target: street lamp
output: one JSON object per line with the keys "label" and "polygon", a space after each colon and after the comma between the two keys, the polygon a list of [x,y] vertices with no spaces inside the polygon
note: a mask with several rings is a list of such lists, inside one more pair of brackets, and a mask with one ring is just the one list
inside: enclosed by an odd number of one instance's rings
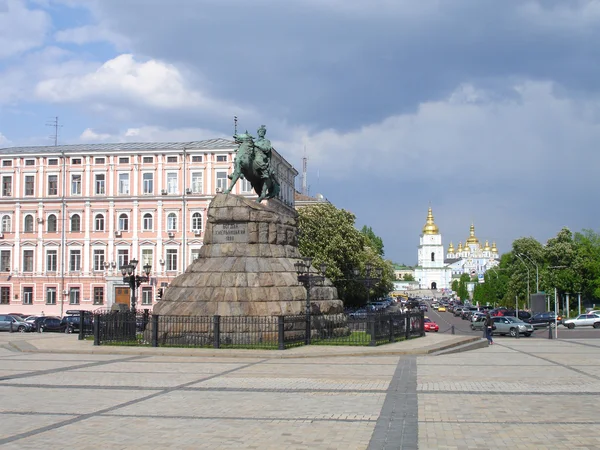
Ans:
{"label": "street lamp", "polygon": [[519,255],[528,259],[536,268],[536,293],[539,293],[539,269],[538,265],[532,258],[525,254],[521,253]]}
{"label": "street lamp", "polygon": [[530,292],[529,273],[529,268],[528,266],[522,258],[520,254],[519,253],[515,253],[515,256],[523,263],[527,270],[527,302],[529,309],[531,309],[529,304],[530,300]]}
{"label": "street lamp", "polygon": [[311,271],[312,265],[312,258],[308,257],[305,257],[294,264],[297,274],[297,279],[305,288],[307,293],[306,298],[305,312],[306,318],[306,326],[305,343],[310,345],[311,325],[311,304],[310,295],[312,287],[314,286],[323,284],[327,267],[326,263],[321,263],[319,267],[319,272]]}
{"label": "street lamp", "polygon": [[379,267],[374,268],[371,263],[365,263],[365,278],[357,278],[360,274],[360,269],[356,267],[353,270],[354,280],[362,283],[366,287],[367,291],[367,309],[369,309],[370,303],[370,290],[371,286],[377,284],[382,278],[383,273],[383,269]]}
{"label": "street lamp", "polygon": [[138,262],[136,259],[132,259],[128,265],[121,266],[121,272],[123,276],[123,282],[128,284],[131,290],[131,311],[134,315],[136,311],[136,292],[141,284],[149,281],[149,275],[152,268],[150,264],[143,265],[143,268],[145,275],[137,275],[135,272]]}

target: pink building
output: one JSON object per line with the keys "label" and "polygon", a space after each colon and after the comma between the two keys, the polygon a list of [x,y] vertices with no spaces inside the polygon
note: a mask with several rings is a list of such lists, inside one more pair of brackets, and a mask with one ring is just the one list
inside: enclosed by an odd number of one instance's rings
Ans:
{"label": "pink building", "polygon": [[[138,259],[138,274],[144,264],[151,264],[150,282],[138,288],[137,309],[150,309],[158,299],[159,289],[184,271],[197,256],[202,245],[208,205],[214,195],[228,187],[228,175],[232,172],[236,146],[232,140],[215,139],[203,141],[178,143],[135,143],[0,148],[0,314],[12,313],[62,315],[69,309],[96,310],[110,308],[115,303],[130,304],[130,291],[119,269],[133,259]],[[272,165],[282,186],[279,200],[293,207],[296,170],[276,152],[272,152]],[[239,180],[233,194],[256,197],[247,180]]]}

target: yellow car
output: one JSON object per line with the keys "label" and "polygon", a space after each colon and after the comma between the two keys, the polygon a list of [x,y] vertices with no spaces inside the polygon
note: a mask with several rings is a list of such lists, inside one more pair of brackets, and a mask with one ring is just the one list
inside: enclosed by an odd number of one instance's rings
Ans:
{"label": "yellow car", "polygon": [[440,312],[444,312],[446,311],[446,307],[442,305],[439,306],[437,311]]}

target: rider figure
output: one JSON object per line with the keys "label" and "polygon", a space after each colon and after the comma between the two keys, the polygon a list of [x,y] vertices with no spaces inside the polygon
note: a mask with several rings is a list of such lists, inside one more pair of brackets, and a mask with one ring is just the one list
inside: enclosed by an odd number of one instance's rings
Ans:
{"label": "rider figure", "polygon": [[270,164],[272,147],[270,140],[265,138],[266,130],[265,125],[261,125],[257,132],[258,137],[254,143],[255,153],[255,167],[260,170],[262,180],[264,180],[269,178],[271,174],[271,168]]}

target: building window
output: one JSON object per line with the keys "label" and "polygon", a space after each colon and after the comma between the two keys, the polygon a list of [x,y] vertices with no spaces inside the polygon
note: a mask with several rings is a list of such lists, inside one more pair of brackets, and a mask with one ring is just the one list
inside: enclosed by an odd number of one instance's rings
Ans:
{"label": "building window", "polygon": [[167,217],[167,230],[170,231],[176,231],[177,225],[177,217],[175,213],[169,213]]}
{"label": "building window", "polygon": [[202,230],[202,215],[198,212],[196,212],[192,214],[192,230],[194,231],[198,231]]}
{"label": "building window", "polygon": [[58,164],[58,159],[48,159],[48,165],[51,166],[57,166]]}
{"label": "building window", "polygon": [[10,287],[0,287],[0,304],[10,304]]}
{"label": "building window", "polygon": [[169,194],[176,194],[177,192],[177,173],[167,173],[167,189]]}
{"label": "building window", "polygon": [[25,160],[25,166],[35,166],[35,160],[33,159],[29,159]]}
{"label": "building window", "polygon": [[153,265],[153,250],[151,249],[142,249],[142,267],[146,265],[154,266]]}
{"label": "building window", "polygon": [[117,253],[117,261],[118,267],[119,269],[129,263],[129,250],[127,249],[119,249]]}
{"label": "building window", "polygon": [[2,166],[5,167],[11,167],[12,165],[12,160],[3,160],[2,162]]}
{"label": "building window", "polygon": [[5,215],[2,219],[2,232],[11,232],[11,218],[9,215]]}
{"label": "building window", "polygon": [[94,223],[94,230],[97,231],[104,231],[105,227],[105,219],[103,215],[104,214],[98,214],[95,216]]}
{"label": "building window", "polygon": [[167,159],[167,163],[177,163],[178,161],[178,160],[177,156],[168,156]]}
{"label": "building window", "polygon": [[33,287],[23,287],[23,293],[22,298],[24,306],[25,305],[32,305],[33,303]]}
{"label": "building window", "polygon": [[119,157],[119,164],[129,164],[130,162],[130,157]]}
{"label": "building window", "polygon": [[69,303],[72,305],[76,305],[80,304],[80,288],[76,287],[72,287],[69,291]]}
{"label": "building window", "polygon": [[71,225],[71,231],[74,232],[80,232],[81,230],[81,219],[79,215],[80,214],[73,214],[71,217],[70,221]]}
{"label": "building window", "polygon": [[102,249],[94,249],[93,252],[93,270],[96,271],[104,271],[105,251]]}
{"label": "building window", "polygon": [[124,195],[128,195],[129,193],[129,174],[127,173],[119,173],[119,184],[118,186],[119,190],[119,194]]}
{"label": "building window", "polygon": [[153,173],[143,173],[143,194],[152,194],[153,192]]}
{"label": "building window", "polygon": [[33,272],[33,268],[34,266],[33,262],[34,254],[33,250],[24,250],[23,253],[23,272]]}
{"label": "building window", "polygon": [[1,250],[0,253],[0,271],[3,272],[9,272],[10,270],[11,255],[11,251],[9,250]]}
{"label": "building window", "polygon": [[81,195],[81,191],[82,175],[78,174],[73,174],[71,177],[71,194],[74,195]]}
{"label": "building window", "polygon": [[144,156],[143,159],[143,163],[145,163],[150,164],[154,162],[154,157],[150,156]]}
{"label": "building window", "polygon": [[12,177],[8,176],[3,176],[2,179],[2,195],[5,196],[12,196]]}
{"label": "building window", "polygon": [[105,164],[105,158],[103,157],[96,157],[94,161],[96,165],[97,164]]}
{"label": "building window", "polygon": [[33,215],[29,214],[25,216],[24,221],[24,232],[27,233],[31,233],[34,231],[34,227],[33,222],[34,224]]}
{"label": "building window", "polygon": [[55,305],[56,303],[57,291],[56,287],[50,287],[46,288],[46,304],[51,305]]}
{"label": "building window", "polygon": [[34,195],[34,191],[35,181],[34,183],[35,177],[33,176],[25,176],[25,193],[24,191],[25,196],[32,196]]}
{"label": "building window", "polygon": [[103,195],[106,193],[105,190],[105,174],[95,174],[95,194],[98,195]]}
{"label": "building window", "polygon": [[204,160],[203,159],[202,155],[193,155],[192,158],[192,162],[199,163],[200,163]]}
{"label": "building window", "polygon": [[203,173],[201,172],[195,172],[191,174],[191,178],[192,192],[196,194],[198,194],[202,193],[203,189]]}
{"label": "building window", "polygon": [[150,287],[143,287],[142,290],[142,297],[141,301],[142,305],[151,305],[152,303],[152,288]]}
{"label": "building window", "polygon": [[52,214],[50,214],[47,218],[47,232],[57,232],[57,220],[56,215]]}
{"label": "building window", "polygon": [[251,193],[252,191],[252,186],[250,182],[246,179],[240,180],[241,182],[241,192],[247,193]]}
{"label": "building window", "polygon": [[227,172],[225,171],[217,171],[216,174],[216,188],[219,192],[223,192],[227,187]]}
{"label": "building window", "polygon": [[200,258],[200,249],[192,249],[191,252],[191,261],[193,262]]}
{"label": "building window", "polygon": [[218,162],[226,162],[227,160],[227,155],[217,155],[216,160]]}
{"label": "building window", "polygon": [[71,165],[81,165],[82,163],[82,159],[80,158],[71,158]]}
{"label": "building window", "polygon": [[119,215],[118,230],[123,231],[128,231],[129,227],[128,226],[128,218],[127,214],[123,213]]}
{"label": "building window", "polygon": [[47,250],[46,255],[46,271],[49,272],[57,272],[57,257],[58,253],[57,250]]}
{"label": "building window", "polygon": [[77,249],[72,249],[70,250],[69,261],[69,270],[72,272],[77,272],[81,270],[81,250]]}
{"label": "building window", "polygon": [[153,228],[153,218],[152,214],[148,213],[145,213],[143,217],[143,230],[146,231],[151,231]]}
{"label": "building window", "polygon": [[100,305],[104,304],[104,288],[102,287],[94,287],[93,292],[93,304],[96,305]]}
{"label": "building window", "polygon": [[48,175],[48,195],[50,196],[54,195],[58,195],[58,175]]}
{"label": "building window", "polygon": [[435,261],[435,253],[433,252],[431,252],[431,260],[432,262]]}
{"label": "building window", "polygon": [[177,259],[178,261],[177,254],[178,253],[177,249],[167,249],[166,252],[166,270],[169,271],[176,271],[177,269]]}

